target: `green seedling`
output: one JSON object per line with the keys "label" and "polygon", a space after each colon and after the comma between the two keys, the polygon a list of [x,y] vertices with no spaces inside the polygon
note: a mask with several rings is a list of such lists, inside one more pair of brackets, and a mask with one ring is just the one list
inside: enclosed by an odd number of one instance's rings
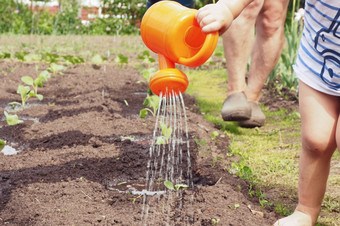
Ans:
{"label": "green seedling", "polygon": [[47,70],[54,75],[61,74],[62,76],[63,72],[61,71],[65,71],[67,68],[65,66],[56,64],[57,63],[51,63],[49,68]]}
{"label": "green seedling", "polygon": [[47,62],[48,63],[55,63],[59,61],[59,55],[55,53],[51,53],[47,52],[46,53],[42,53],[41,55],[41,59]]}
{"label": "green seedling", "polygon": [[24,61],[27,62],[31,62],[40,61],[41,59],[40,55],[32,53],[30,53],[24,56]]}
{"label": "green seedling", "polygon": [[91,61],[94,65],[98,65],[97,66],[103,63],[104,61],[102,57],[98,54],[94,55],[91,59]]}
{"label": "green seedling", "polygon": [[126,55],[120,54],[113,60],[120,65],[127,64],[128,64],[128,57],[124,56]]}
{"label": "green seedling", "polygon": [[162,122],[160,122],[160,124],[162,132],[162,136],[158,137],[157,138],[156,144],[160,145],[161,144],[167,144],[169,143],[169,139],[171,136],[172,132],[172,128],[170,126],[169,128]]}
{"label": "green seedling", "polygon": [[16,115],[13,115],[9,114],[5,111],[4,110],[4,114],[6,118],[6,120],[8,125],[16,125],[22,123],[23,123],[23,121],[19,119],[20,118]]}
{"label": "green seedling", "polygon": [[156,115],[159,105],[159,96],[155,95],[147,95],[143,103],[144,107],[145,106],[150,108],[145,108],[141,110],[139,115],[141,119],[142,118],[145,118],[148,114],[149,111],[154,117]]}
{"label": "green seedling", "polygon": [[136,200],[142,197],[142,195],[140,195],[138,196],[133,198],[129,198],[131,199],[133,204],[134,204]]}
{"label": "green seedling", "polygon": [[99,69],[100,65],[104,63],[103,62],[107,60],[108,58],[100,56],[101,55],[97,54],[95,55],[91,58],[91,60],[92,64],[97,67],[94,67],[98,69]]}
{"label": "green seedling", "polygon": [[26,86],[19,84],[17,89],[17,93],[20,94],[21,98],[21,103],[17,102],[10,102],[9,105],[11,105],[13,107],[16,105],[21,105],[23,108],[30,97],[34,96],[34,92],[31,90],[29,86]]}
{"label": "green seedling", "polygon": [[215,131],[210,134],[210,135],[213,141],[214,140],[219,136],[219,135],[218,131]]}
{"label": "green seedling", "polygon": [[14,56],[18,59],[22,61],[25,61],[24,57],[30,53],[26,51],[17,51],[19,52],[15,52]]}
{"label": "green seedling", "polygon": [[212,221],[212,225],[215,226],[220,222],[220,221],[219,217],[218,219],[213,218],[211,221]]}
{"label": "green seedling", "polygon": [[228,205],[229,208],[233,210],[234,210],[240,207],[240,204],[237,203],[235,204],[232,206],[233,205]]}
{"label": "green seedling", "polygon": [[142,54],[138,55],[138,59],[143,60],[143,63],[150,64],[150,63],[154,63],[155,61],[155,59],[154,58],[150,56],[150,54],[148,50],[144,50]]}
{"label": "green seedling", "polygon": [[163,182],[165,183],[164,184],[166,188],[172,191],[180,191],[178,190],[186,188],[189,186],[185,184],[177,184],[175,185],[171,182],[167,180]]}
{"label": "green seedling", "polygon": [[28,76],[23,76],[21,79],[25,84],[30,86],[33,88],[33,92],[32,96],[33,96],[37,97],[40,101],[43,99],[43,95],[39,94],[38,93],[38,87],[43,87],[43,83],[48,81],[51,76],[50,72],[47,71],[49,70],[45,70],[39,73],[38,72],[38,67],[36,67],[37,77],[38,78],[33,79],[32,77]]}
{"label": "green seedling", "polygon": [[86,61],[81,57],[69,55],[65,55],[67,56],[63,56],[63,58],[66,62],[68,64],[72,64],[72,65],[84,63]]}
{"label": "green seedling", "polygon": [[0,150],[1,152],[4,147],[5,147],[6,143],[5,141],[0,139]]}
{"label": "green seedling", "polygon": [[151,68],[143,68],[141,71],[141,73],[144,79],[148,81],[149,81],[151,76],[157,72],[157,69],[153,67],[149,67]]}
{"label": "green seedling", "polygon": [[7,59],[11,58],[11,54],[7,52],[4,52],[0,54],[0,59]]}

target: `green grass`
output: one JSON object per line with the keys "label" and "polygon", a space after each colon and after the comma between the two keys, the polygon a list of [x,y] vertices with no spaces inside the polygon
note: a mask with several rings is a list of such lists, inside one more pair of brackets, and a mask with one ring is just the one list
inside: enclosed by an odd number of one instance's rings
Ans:
{"label": "green grass", "polygon": [[[275,210],[282,215],[288,215],[294,210],[297,200],[298,167],[299,155],[301,146],[300,137],[300,116],[298,112],[294,112],[288,113],[287,109],[281,109],[277,111],[269,111],[268,107],[262,105],[261,107],[266,115],[266,125],[260,128],[248,129],[238,127],[236,122],[224,122],[219,114],[226,95],[227,80],[226,69],[216,69],[208,70],[189,70],[185,71],[189,79],[190,83],[186,92],[195,97],[201,112],[206,119],[218,125],[221,129],[231,140],[229,148],[232,154],[240,157],[238,162],[234,162],[228,170],[247,180],[255,187],[249,191],[249,195],[256,195],[259,199],[260,203],[266,205],[274,205]],[[318,222],[319,225],[340,225],[339,215],[340,203],[340,188],[339,169],[337,173],[331,174],[329,178],[328,189],[323,203],[322,214]],[[333,162],[339,164],[340,156],[338,152],[333,157]]]}

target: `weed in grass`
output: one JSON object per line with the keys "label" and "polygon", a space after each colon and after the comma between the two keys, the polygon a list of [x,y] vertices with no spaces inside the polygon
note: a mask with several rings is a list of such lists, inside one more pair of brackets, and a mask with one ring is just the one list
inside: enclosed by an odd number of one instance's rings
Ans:
{"label": "weed in grass", "polygon": [[274,204],[275,208],[275,212],[283,216],[287,216],[292,214],[292,210],[291,212],[288,207],[283,203],[282,202],[278,202]]}
{"label": "weed in grass", "polygon": [[339,200],[338,200],[335,198],[331,197],[327,195],[326,195],[323,200],[322,207],[326,208],[329,212],[334,212],[340,214],[340,205]]}

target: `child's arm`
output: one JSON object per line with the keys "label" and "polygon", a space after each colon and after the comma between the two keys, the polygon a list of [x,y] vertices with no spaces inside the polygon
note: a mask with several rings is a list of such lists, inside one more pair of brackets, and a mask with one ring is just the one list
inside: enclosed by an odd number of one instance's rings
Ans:
{"label": "child's arm", "polygon": [[254,0],[220,0],[215,4],[209,4],[199,9],[196,14],[196,18],[202,29],[202,31],[207,33],[209,32],[220,31],[220,33],[224,32],[231,24],[234,19],[238,16],[247,5]]}

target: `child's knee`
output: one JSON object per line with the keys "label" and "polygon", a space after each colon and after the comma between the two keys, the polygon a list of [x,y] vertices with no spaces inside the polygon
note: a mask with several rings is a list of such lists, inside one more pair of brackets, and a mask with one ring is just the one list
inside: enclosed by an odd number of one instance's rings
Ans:
{"label": "child's knee", "polygon": [[307,151],[311,154],[315,155],[316,156],[322,156],[327,155],[331,156],[335,150],[336,148],[336,144],[333,140],[326,136],[319,136],[303,135],[302,138],[302,146],[303,150]]}

